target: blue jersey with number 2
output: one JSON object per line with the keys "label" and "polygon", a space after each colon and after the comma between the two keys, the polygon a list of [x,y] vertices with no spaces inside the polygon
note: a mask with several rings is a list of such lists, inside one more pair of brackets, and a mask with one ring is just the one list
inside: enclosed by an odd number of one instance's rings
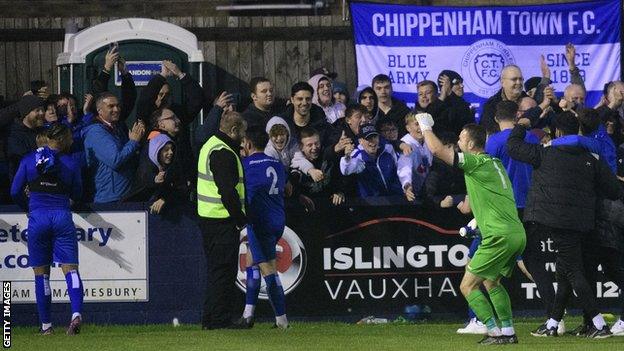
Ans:
{"label": "blue jersey with number 2", "polygon": [[276,235],[281,234],[285,225],[284,196],[284,189],[286,181],[284,168],[280,161],[263,153],[254,153],[243,160],[245,176],[247,215],[250,223],[258,234],[263,233]]}

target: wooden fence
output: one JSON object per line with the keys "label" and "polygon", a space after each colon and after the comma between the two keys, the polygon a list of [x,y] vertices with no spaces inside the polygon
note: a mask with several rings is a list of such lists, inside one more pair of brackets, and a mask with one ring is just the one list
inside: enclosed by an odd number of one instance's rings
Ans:
{"label": "wooden fence", "polygon": [[[291,84],[299,80],[307,80],[311,71],[322,66],[338,73],[338,80],[345,82],[350,89],[356,88],[356,67],[350,22],[342,20],[342,16],[241,17],[162,17],[157,19],[170,22],[195,32],[211,73],[205,85],[209,91],[223,90],[247,92],[246,84],[253,76],[264,76],[275,82],[277,95],[281,97],[288,96]],[[0,95],[4,95],[6,99],[16,99],[29,88],[29,81],[37,79],[46,80],[55,90],[58,82],[55,57],[63,50],[63,31],[65,19],[58,18],[0,18]],[[73,19],[79,28],[84,28],[118,18],[112,17],[80,17]]]}
{"label": "wooden fence", "polygon": [[[262,75],[274,81],[278,97],[288,97],[290,85],[299,80],[307,80],[310,71],[322,66],[338,73],[338,80],[346,83],[351,92],[355,89],[357,78],[351,23],[342,17],[342,1],[330,1],[329,15],[311,16],[271,16],[239,17],[215,15],[214,5],[225,0],[161,0],[141,1],[99,0],[87,2],[80,0],[56,0],[47,13],[40,12],[39,1],[29,0],[23,2],[34,5],[16,7],[15,1],[0,0],[0,94],[7,99],[16,99],[29,88],[30,80],[41,79],[47,81],[55,90],[58,82],[56,58],[63,48],[64,22],[71,16],[82,16],[86,13],[116,13],[127,17],[138,16],[149,17],[170,22],[188,29],[197,35],[209,68],[209,76],[204,85],[207,90],[213,94],[218,90],[239,91],[245,95],[248,90],[246,83],[252,77]],[[567,2],[580,0],[395,0],[394,3],[406,3],[449,6],[484,5],[511,5]],[[80,30],[118,17],[73,17]],[[181,17],[177,14],[193,11],[194,17]],[[387,0],[362,0],[364,1],[391,2]],[[178,17],[151,17],[156,16],[174,15]],[[33,13],[49,17],[33,17]],[[75,9],[75,13],[68,13],[69,9]]]}

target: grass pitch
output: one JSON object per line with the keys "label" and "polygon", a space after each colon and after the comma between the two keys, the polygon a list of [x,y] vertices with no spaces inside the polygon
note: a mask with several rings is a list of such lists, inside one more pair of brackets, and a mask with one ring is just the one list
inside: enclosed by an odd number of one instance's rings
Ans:
{"label": "grass pitch", "polygon": [[[407,324],[359,325],[340,323],[322,323],[300,322],[291,323],[291,328],[285,331],[272,329],[270,323],[260,323],[250,330],[219,330],[207,331],[201,330],[199,325],[182,325],[176,328],[171,325],[125,326],[84,325],[81,334],[71,337],[64,334],[66,326],[55,326],[56,335],[42,336],[36,334],[36,327],[19,327],[13,329],[12,340],[12,349],[19,350],[47,351],[60,350],[64,351],[73,350],[95,351],[104,350],[143,350],[150,351],[173,350],[373,350],[422,350],[427,351],[440,350],[449,351],[493,349],[502,348],[520,350],[583,350],[624,350],[624,337],[613,337],[602,340],[592,340],[570,336],[554,338],[539,338],[531,336],[529,332],[538,326],[539,321],[535,319],[521,319],[515,325],[520,344],[516,345],[492,346],[482,346],[475,344],[482,338],[477,335],[458,335],[454,331],[462,325],[455,323],[429,323]],[[580,318],[566,318],[566,327],[573,328],[579,324]]]}

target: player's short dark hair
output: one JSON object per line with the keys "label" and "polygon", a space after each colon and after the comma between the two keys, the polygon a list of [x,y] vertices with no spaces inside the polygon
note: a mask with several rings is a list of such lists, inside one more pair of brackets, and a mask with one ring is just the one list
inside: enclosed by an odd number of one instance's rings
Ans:
{"label": "player's short dark hair", "polygon": [[601,123],[601,119],[598,113],[595,109],[587,108],[583,108],[576,110],[580,126],[580,130],[583,135],[587,135],[597,130]]}
{"label": "player's short dark hair", "polygon": [[388,75],[384,74],[379,74],[374,77],[373,77],[371,85],[374,89],[374,85],[378,83],[387,83],[385,82],[391,83],[391,81]]}
{"label": "player's short dark hair", "polygon": [[498,103],[496,106],[495,118],[499,121],[515,121],[516,117],[519,107],[517,103],[513,101],[506,100]]}
{"label": "player's short dark hair", "polygon": [[469,123],[471,124],[466,124],[463,128],[467,133],[471,141],[473,141],[475,148],[480,149],[484,149],[485,147],[487,133],[484,127],[473,123]]}
{"label": "player's short dark hair", "polygon": [[357,104],[359,105],[352,105],[348,107],[345,111],[345,119],[347,119],[354,115],[356,113],[361,113],[362,115],[369,114],[368,110],[362,105]]}
{"label": "player's short dark hair", "polygon": [[301,81],[294,84],[291,88],[291,97],[295,96],[298,91],[304,90],[308,91],[312,94],[314,94],[314,90],[312,86],[306,82]]}
{"label": "player's short dark hair", "polygon": [[312,127],[311,127],[308,126],[301,129],[299,139],[300,141],[305,138],[311,137],[315,135],[320,135],[318,131]]}
{"label": "player's short dark hair", "polygon": [[41,130],[37,138],[38,143],[48,144],[54,144],[58,149],[62,153],[69,153],[72,142],[72,133],[70,129],[65,125],[61,123],[54,123],[49,127]]}
{"label": "player's short dark hair", "polygon": [[443,132],[438,135],[437,136],[443,145],[453,145],[457,144],[458,138],[456,134],[451,132]]}
{"label": "player's short dark hair", "polygon": [[251,125],[246,131],[245,137],[251,142],[255,149],[259,150],[263,150],[266,146],[268,142],[269,137],[265,130],[262,126],[256,125]]}
{"label": "player's short dark hair", "polygon": [[555,129],[560,131],[564,135],[573,135],[578,134],[580,126],[578,119],[574,113],[569,111],[566,111],[559,114],[555,115],[553,122]]}
{"label": "player's short dark hair", "polygon": [[249,86],[250,84],[250,89],[252,93],[256,93],[257,86],[262,83],[267,82],[271,83],[270,82],[270,80],[264,77],[253,77],[250,81]]}

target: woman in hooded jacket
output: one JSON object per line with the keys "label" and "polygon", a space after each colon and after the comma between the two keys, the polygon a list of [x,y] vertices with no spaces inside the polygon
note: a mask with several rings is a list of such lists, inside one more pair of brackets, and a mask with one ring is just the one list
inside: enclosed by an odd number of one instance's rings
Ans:
{"label": "woman in hooded jacket", "polygon": [[325,113],[327,122],[332,124],[337,120],[344,117],[344,113],[346,109],[345,105],[334,100],[331,80],[326,75],[318,74],[311,77],[308,82],[314,89],[312,100],[313,103],[322,108]]}

